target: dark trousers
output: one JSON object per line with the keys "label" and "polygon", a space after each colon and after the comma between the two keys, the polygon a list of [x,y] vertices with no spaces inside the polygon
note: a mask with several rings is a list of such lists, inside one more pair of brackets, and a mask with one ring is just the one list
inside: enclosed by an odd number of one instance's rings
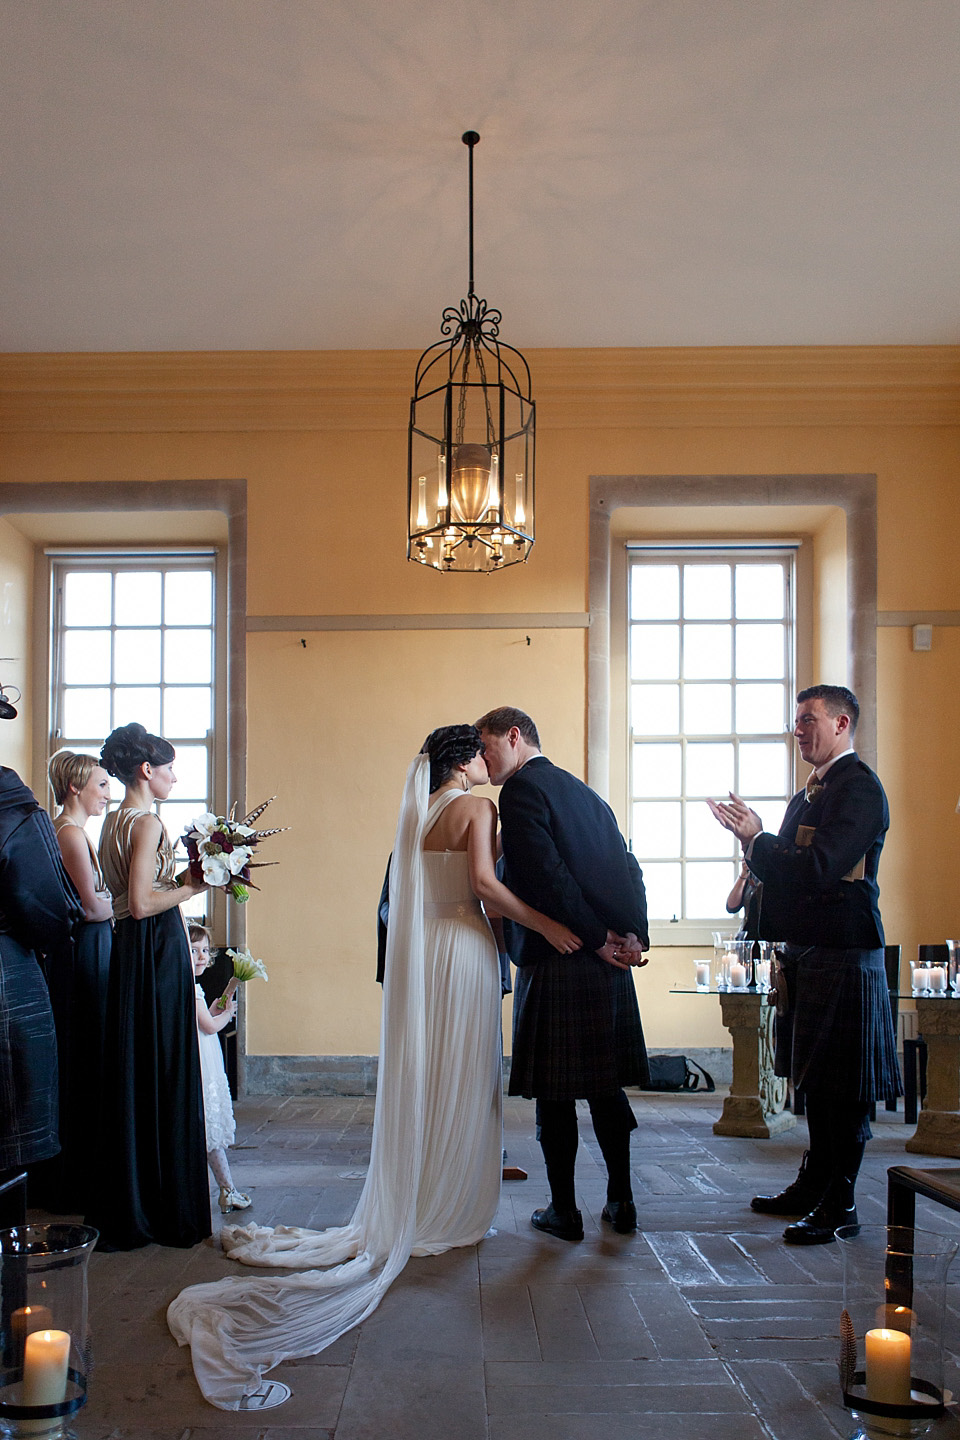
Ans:
{"label": "dark trousers", "polygon": [[866,1142],[872,1134],[869,1122],[869,1102],[846,1102],[821,1095],[807,1095],[806,1100],[806,1115],[810,1139],[809,1168],[826,1189],[832,1182],[844,1180],[854,1183],[858,1174]]}
{"label": "dark trousers", "polygon": [[[537,1099],[537,1134],[544,1156],[553,1205],[556,1210],[566,1212],[576,1209],[574,1172],[579,1139],[575,1101]],[[611,1095],[586,1097],[594,1130],[607,1170],[607,1200],[612,1201],[632,1200],[630,1171],[630,1133],[638,1125],[623,1089]]]}

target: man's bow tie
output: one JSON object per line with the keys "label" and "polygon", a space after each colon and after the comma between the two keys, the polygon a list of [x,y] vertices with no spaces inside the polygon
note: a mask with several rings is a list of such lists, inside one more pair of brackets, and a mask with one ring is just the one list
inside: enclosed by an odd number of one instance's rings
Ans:
{"label": "man's bow tie", "polygon": [[805,797],[808,802],[812,802],[816,797],[824,788],[824,781],[817,776],[815,771],[808,776],[805,786]]}

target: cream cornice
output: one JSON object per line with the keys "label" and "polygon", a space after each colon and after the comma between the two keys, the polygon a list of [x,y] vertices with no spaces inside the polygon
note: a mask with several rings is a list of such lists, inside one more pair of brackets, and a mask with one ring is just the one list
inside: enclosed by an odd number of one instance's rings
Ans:
{"label": "cream cornice", "polygon": [[[960,424],[960,346],[932,347],[789,347],[771,348],[528,350],[542,430],[594,428],[832,425],[954,426]],[[0,354],[0,430],[12,432],[404,430],[417,352],[410,351],[51,354]]]}

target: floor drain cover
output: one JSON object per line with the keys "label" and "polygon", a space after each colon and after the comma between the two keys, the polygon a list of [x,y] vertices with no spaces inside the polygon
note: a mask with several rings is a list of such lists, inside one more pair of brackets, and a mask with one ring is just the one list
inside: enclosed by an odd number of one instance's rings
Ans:
{"label": "floor drain cover", "polygon": [[275,1407],[283,1403],[291,1397],[291,1388],[282,1382],[271,1382],[267,1381],[256,1391],[244,1396],[241,1400],[239,1407],[241,1411],[261,1410]]}

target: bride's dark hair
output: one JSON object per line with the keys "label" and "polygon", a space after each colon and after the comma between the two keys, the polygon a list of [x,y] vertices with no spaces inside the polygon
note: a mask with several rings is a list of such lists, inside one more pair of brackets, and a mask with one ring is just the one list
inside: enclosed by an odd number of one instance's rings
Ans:
{"label": "bride's dark hair", "polygon": [[484,749],[479,730],[472,724],[461,724],[441,727],[430,733],[421,748],[421,752],[430,756],[430,794],[434,792],[449,779],[456,765],[468,762]]}
{"label": "bride's dark hair", "polygon": [[109,774],[119,779],[125,784],[132,784],[137,778],[139,767],[146,762],[154,766],[171,763],[175,757],[174,747],[161,737],[151,734],[140,723],[132,722],[114,730],[108,737],[101,750],[100,763]]}

